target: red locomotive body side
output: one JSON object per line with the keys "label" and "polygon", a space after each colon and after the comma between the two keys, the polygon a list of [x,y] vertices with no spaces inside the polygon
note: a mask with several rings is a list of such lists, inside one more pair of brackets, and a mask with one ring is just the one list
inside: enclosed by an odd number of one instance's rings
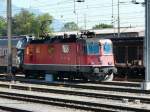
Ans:
{"label": "red locomotive body side", "polygon": [[100,54],[94,55],[88,55],[84,54],[83,50],[80,44],[76,43],[71,43],[63,44],[59,43],[55,44],[54,43],[52,44],[29,44],[26,49],[25,51],[24,64],[60,64],[74,65],[79,66],[77,65],[84,66],[88,65],[97,66],[108,66],[110,65],[114,66],[114,61],[112,51],[109,55],[105,55],[104,50],[102,49],[100,49]]}
{"label": "red locomotive body side", "polygon": [[87,57],[83,55],[82,50],[78,50],[77,52],[77,47],[79,47],[79,45],[75,43],[71,43],[63,44],[58,43],[56,44],[30,44],[28,45],[26,50],[25,51],[24,63],[27,64],[64,64],[71,65],[86,64],[85,57]]}

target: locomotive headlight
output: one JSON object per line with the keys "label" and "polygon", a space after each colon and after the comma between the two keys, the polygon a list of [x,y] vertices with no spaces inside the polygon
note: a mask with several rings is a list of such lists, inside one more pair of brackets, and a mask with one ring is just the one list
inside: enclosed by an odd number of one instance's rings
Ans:
{"label": "locomotive headlight", "polygon": [[26,50],[26,54],[29,55],[29,47],[27,47]]}
{"label": "locomotive headlight", "polygon": [[103,62],[99,56],[98,60],[100,65],[104,64],[103,63]]}
{"label": "locomotive headlight", "polygon": [[112,62],[108,62],[108,65],[112,65]]}
{"label": "locomotive headlight", "polygon": [[90,64],[93,65],[96,63],[92,61]]}
{"label": "locomotive headlight", "polygon": [[103,64],[102,60],[100,60],[99,63],[101,66]]}

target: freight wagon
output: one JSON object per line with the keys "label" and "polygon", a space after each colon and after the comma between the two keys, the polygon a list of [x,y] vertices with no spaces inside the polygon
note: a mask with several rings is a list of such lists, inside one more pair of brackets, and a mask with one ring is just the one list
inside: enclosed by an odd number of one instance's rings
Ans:
{"label": "freight wagon", "polygon": [[[12,39],[12,70],[17,70],[18,68],[19,63],[18,60],[18,56],[21,51],[22,49],[23,51],[23,49],[27,43],[27,41],[32,37],[26,36],[13,36]],[[5,36],[1,37],[0,38],[0,73],[5,73],[7,72],[8,60],[8,38]],[[20,49],[20,51],[17,50]]]}
{"label": "freight wagon", "polygon": [[143,56],[143,38],[145,37],[124,37],[120,38],[111,38],[112,42],[113,42],[113,46],[115,61],[115,65],[118,71],[117,74],[121,77],[137,78],[144,79],[144,73],[145,75],[144,71]]}

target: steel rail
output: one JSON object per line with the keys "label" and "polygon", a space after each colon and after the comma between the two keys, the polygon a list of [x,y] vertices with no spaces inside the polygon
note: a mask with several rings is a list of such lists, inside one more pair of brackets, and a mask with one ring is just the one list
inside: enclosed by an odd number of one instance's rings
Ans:
{"label": "steel rail", "polygon": [[15,108],[11,107],[4,106],[0,106],[0,110],[2,110],[10,112],[33,112],[31,111],[20,109]]}

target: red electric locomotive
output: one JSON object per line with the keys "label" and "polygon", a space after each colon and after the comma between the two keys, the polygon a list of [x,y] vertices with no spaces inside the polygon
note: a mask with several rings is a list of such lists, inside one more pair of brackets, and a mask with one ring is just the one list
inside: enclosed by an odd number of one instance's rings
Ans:
{"label": "red electric locomotive", "polygon": [[103,39],[93,38],[93,34],[87,33],[88,34],[81,35],[80,38],[77,38],[76,35],[70,35],[70,37],[66,38],[53,38],[42,40],[33,40],[28,44],[27,45],[24,51],[23,64],[22,68],[27,77],[34,75],[35,76],[43,75],[48,73],[53,74],[55,78],[59,79],[64,78],[72,78],[70,79],[79,78],[95,81],[113,80],[113,75],[116,71],[116,69],[114,66],[114,58],[112,48],[112,44],[111,40],[107,39]]}

